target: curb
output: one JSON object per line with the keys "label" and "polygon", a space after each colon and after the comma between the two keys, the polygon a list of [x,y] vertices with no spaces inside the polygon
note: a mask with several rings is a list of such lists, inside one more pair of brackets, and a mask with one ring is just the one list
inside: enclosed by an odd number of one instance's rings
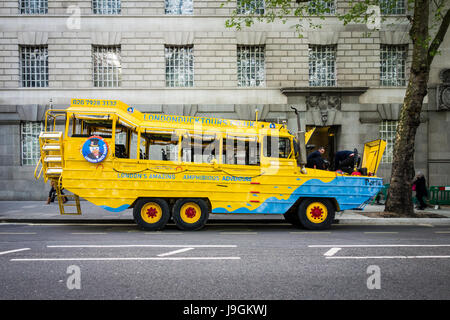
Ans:
{"label": "curb", "polygon": [[[446,225],[450,226],[450,218],[367,218],[363,219],[347,218],[333,220],[333,224],[346,225],[421,225],[425,224],[432,225]],[[0,223],[29,223],[52,224],[109,224],[126,225],[131,224],[136,225],[133,219],[73,219],[69,218],[65,219],[35,219],[5,218],[0,220]],[[291,225],[283,219],[210,219],[207,224],[211,225],[218,224],[256,224],[268,224]],[[174,225],[171,221],[167,225]]]}
{"label": "curb", "polygon": [[446,225],[450,226],[450,218],[369,218],[363,219],[346,218],[342,219],[337,219],[337,223],[343,225],[421,225],[425,224],[434,225]]}

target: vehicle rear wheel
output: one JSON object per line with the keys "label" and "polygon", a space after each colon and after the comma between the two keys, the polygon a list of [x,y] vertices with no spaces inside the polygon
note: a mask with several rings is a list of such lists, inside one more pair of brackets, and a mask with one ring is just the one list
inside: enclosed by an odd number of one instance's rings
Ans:
{"label": "vehicle rear wheel", "polygon": [[335,210],[333,205],[329,199],[315,198],[305,199],[305,200],[301,202],[298,208],[297,214],[299,221],[304,228],[312,230],[322,230],[329,229],[334,219],[335,214]]}
{"label": "vehicle rear wheel", "polygon": [[138,200],[135,205],[133,211],[133,215],[135,221],[139,227],[145,230],[154,231],[163,229],[167,223],[170,217],[170,211],[169,207],[167,203],[164,199],[154,198],[144,198]]}
{"label": "vehicle rear wheel", "polygon": [[209,217],[209,212],[208,207],[205,201],[201,199],[180,199],[175,202],[172,211],[172,217],[177,227],[182,230],[198,230],[202,228],[206,223]]}

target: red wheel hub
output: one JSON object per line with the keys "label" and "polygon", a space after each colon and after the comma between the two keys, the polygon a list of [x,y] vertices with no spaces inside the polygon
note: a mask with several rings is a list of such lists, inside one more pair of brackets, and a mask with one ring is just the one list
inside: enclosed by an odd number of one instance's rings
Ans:
{"label": "red wheel hub", "polygon": [[195,208],[191,207],[190,207],[186,209],[185,213],[188,218],[192,218],[195,217],[196,213],[196,212]]}
{"label": "red wheel hub", "polygon": [[149,208],[146,213],[149,218],[155,218],[157,215],[157,211],[156,209],[152,207],[153,208]]}
{"label": "red wheel hub", "polygon": [[310,212],[312,217],[315,218],[320,218],[322,216],[323,212],[323,210],[319,207],[313,207]]}

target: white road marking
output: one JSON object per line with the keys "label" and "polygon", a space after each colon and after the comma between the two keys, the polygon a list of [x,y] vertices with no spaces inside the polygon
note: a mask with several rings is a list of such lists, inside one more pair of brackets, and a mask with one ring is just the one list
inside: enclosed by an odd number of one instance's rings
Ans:
{"label": "white road marking", "polygon": [[22,249],[17,249],[8,251],[0,252],[0,255],[4,255],[10,253],[19,252],[23,251],[30,250],[30,248],[20,248]]}
{"label": "white road marking", "polygon": [[0,232],[0,235],[31,235],[36,234],[35,232]]}
{"label": "white road marking", "polygon": [[332,232],[316,231],[309,232],[307,231],[300,231],[296,232],[288,232],[291,234],[329,234]]}
{"label": "white road marking", "polygon": [[431,259],[446,258],[450,258],[450,256],[341,256],[337,257],[333,256],[331,257],[326,257],[326,259]]}
{"label": "white road marking", "polygon": [[70,234],[77,235],[104,235],[108,233],[96,232],[82,232],[80,233],[72,233]]}
{"label": "white road marking", "polygon": [[155,235],[159,235],[163,234],[164,235],[180,235],[185,233],[182,232],[173,232],[167,231],[169,232],[165,231],[166,232],[160,231],[154,231],[150,232],[142,232],[145,234]]}
{"label": "white road marking", "polygon": [[337,252],[341,250],[341,248],[331,248],[331,249],[327,251],[324,255],[325,256],[332,256],[337,253]]}
{"label": "white road marking", "polygon": [[185,252],[188,251],[195,249],[191,247],[187,248],[184,248],[176,250],[161,254],[158,255],[158,257],[163,257],[176,254],[179,253]]}
{"label": "white road marking", "polygon": [[220,234],[229,235],[254,235],[258,233],[256,232],[220,232]]}
{"label": "white road marking", "polygon": [[450,244],[442,244],[432,245],[412,244],[395,244],[367,245],[364,244],[360,245],[347,245],[338,244],[334,245],[308,245],[308,247],[315,248],[331,248],[338,247],[342,248],[363,247],[450,247]]}
{"label": "white road marking", "polygon": [[450,231],[437,231],[434,233],[441,234],[445,234],[450,233]]}
{"label": "white road marking", "polygon": [[132,244],[130,245],[48,245],[47,248],[120,248],[143,247],[166,248],[224,248],[236,248],[236,245],[170,245],[142,244]]}
{"label": "white road marking", "polygon": [[398,232],[363,232],[366,234],[398,234]]}
{"label": "white road marking", "polygon": [[131,257],[127,258],[123,257],[118,257],[114,258],[43,258],[21,259],[12,259],[9,261],[20,262],[25,262],[48,261],[127,261],[148,260],[154,260],[158,261],[167,260],[177,261],[188,260],[240,260],[240,257]]}

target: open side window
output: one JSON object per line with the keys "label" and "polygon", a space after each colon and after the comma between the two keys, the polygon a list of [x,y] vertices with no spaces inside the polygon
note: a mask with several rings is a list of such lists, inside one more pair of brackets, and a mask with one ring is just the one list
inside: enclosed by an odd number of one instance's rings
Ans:
{"label": "open side window", "polygon": [[291,145],[291,139],[286,137],[281,137],[269,135],[264,136],[263,147],[263,153],[264,157],[274,158],[289,159],[294,157],[294,151]]}
{"label": "open side window", "polygon": [[138,159],[138,155],[141,152],[138,152],[139,144],[139,135],[138,128],[133,126],[127,122],[119,118],[116,123],[115,130],[115,158],[132,159]]}
{"label": "open side window", "polygon": [[141,139],[140,150],[141,154],[140,159],[147,160],[172,161],[178,161],[178,152],[179,136],[175,131],[171,132],[147,131],[144,129],[141,133]]}
{"label": "open side window", "polygon": [[250,165],[260,165],[260,144],[257,137],[231,135],[227,135],[223,140],[223,146],[222,163],[225,164]]}
{"label": "open side window", "polygon": [[109,139],[112,137],[113,117],[110,115],[103,115],[81,114],[73,114],[68,117],[68,125],[67,136],[70,137],[76,138],[78,137],[87,138],[94,135]]}
{"label": "open side window", "polygon": [[215,133],[207,133],[199,134],[187,132],[182,135],[181,142],[181,154],[183,162],[204,163],[211,163],[214,159],[218,161],[220,149],[220,141],[218,137]]}

